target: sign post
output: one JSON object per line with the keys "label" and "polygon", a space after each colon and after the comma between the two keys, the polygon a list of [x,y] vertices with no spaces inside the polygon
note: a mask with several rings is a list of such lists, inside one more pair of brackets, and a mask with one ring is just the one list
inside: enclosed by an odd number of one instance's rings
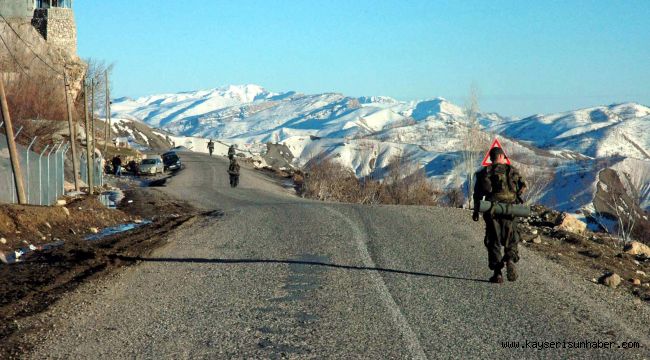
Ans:
{"label": "sign post", "polygon": [[0,102],[1,118],[4,123],[5,131],[12,169],[14,183],[18,201],[19,204],[26,204],[27,200],[24,187],[23,176],[20,165],[19,157],[15,141],[15,137],[4,87],[3,79],[0,73]]}

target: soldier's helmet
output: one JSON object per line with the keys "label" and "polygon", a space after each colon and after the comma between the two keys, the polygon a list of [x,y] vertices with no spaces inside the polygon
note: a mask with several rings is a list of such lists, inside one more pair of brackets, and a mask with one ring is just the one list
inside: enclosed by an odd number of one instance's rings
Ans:
{"label": "soldier's helmet", "polygon": [[506,156],[503,150],[499,147],[494,147],[490,150],[489,155],[491,161],[495,161],[498,156],[498,155],[502,154],[502,155]]}

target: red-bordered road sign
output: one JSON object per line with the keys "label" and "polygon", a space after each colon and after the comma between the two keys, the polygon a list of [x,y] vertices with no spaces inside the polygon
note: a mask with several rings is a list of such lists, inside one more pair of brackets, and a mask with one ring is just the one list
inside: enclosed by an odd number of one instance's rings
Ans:
{"label": "red-bordered road sign", "polygon": [[506,162],[509,166],[511,164],[509,159],[505,151],[501,145],[497,138],[495,138],[485,156],[483,160],[481,165],[484,166],[488,166],[492,165],[492,163],[489,156],[490,150],[495,147],[501,148],[504,152],[504,154],[506,154]]}

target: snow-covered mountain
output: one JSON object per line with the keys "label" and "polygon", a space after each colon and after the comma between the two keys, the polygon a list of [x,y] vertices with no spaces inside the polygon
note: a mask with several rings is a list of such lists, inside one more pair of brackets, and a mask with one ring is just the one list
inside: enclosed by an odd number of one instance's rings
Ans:
{"label": "snow-covered mountain", "polygon": [[650,159],[650,108],[634,103],[626,103],[606,106],[602,106],[548,115],[537,115],[516,121],[502,123],[494,126],[494,130],[507,136],[528,142],[540,148],[558,150],[569,150],[592,157],[603,157],[616,154],[639,159]]}
{"label": "snow-covered mountain", "polygon": [[[137,99],[118,99],[113,102],[113,118],[140,121],[165,131],[175,143],[199,151],[207,151],[205,143],[209,137],[225,144],[237,143],[242,151],[264,152],[266,142],[283,143],[292,152],[298,167],[318,155],[330,156],[354,170],[358,176],[382,176],[391,158],[398,155],[423,168],[428,176],[442,187],[459,187],[464,185],[467,171],[475,165],[465,166],[462,154],[468,134],[467,120],[462,108],[440,97],[419,101],[402,101],[383,96],[349,97],[338,93],[304,94],[293,92],[275,93],[256,85],[240,85],[200,91],[148,96]],[[634,160],[638,167],[650,169],[650,108],[635,103],[627,103],[546,115],[537,115],[518,120],[491,113],[479,113],[480,131],[472,136],[485,143],[485,148],[476,152],[478,162],[497,133],[513,161],[534,178],[546,178],[551,184],[550,190],[539,195],[542,201],[564,210],[574,210],[590,205],[597,181],[599,159],[616,154],[616,161]]]}
{"label": "snow-covered mountain", "polygon": [[[272,93],[257,85],[241,85],[201,91],[149,96],[133,100],[125,98],[115,100],[112,108],[113,117],[140,120],[154,127],[159,127],[178,135],[237,140],[251,142],[283,141],[293,136],[308,136],[344,138],[362,136],[432,118],[441,119],[463,119],[463,109],[442,98],[420,101],[405,102],[386,97],[368,97],[354,98],[335,93],[308,95],[293,92],[281,93]],[[485,121],[503,120],[492,113]]]}
{"label": "snow-covered mountain", "polygon": [[216,110],[253,102],[259,100],[265,100],[272,99],[275,95],[256,85],[245,85],[243,86],[231,86],[209,90],[147,96],[136,99],[122,98],[114,100],[112,111],[120,117],[125,118],[134,118],[143,121],[152,126],[161,127],[179,120],[203,115]]}
{"label": "snow-covered mountain", "polygon": [[137,121],[117,118],[112,120],[111,125],[112,136],[116,138],[118,137],[127,139],[130,144],[133,148],[142,149],[162,150],[170,148],[172,145],[172,141],[169,135],[156,129],[153,129],[145,124]]}

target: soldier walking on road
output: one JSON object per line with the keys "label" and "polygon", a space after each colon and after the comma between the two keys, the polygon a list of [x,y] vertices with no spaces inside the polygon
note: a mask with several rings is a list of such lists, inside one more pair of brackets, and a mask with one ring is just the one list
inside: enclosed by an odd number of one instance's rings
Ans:
{"label": "soldier walking on road", "polygon": [[236,159],[232,158],[228,169],[229,178],[230,182],[230,186],[234,188],[238,186],[240,173],[240,165],[238,164]]}
{"label": "soldier walking on road", "polygon": [[228,158],[231,160],[233,160],[236,154],[235,145],[231,145],[229,148],[228,153]]}
{"label": "soldier walking on road", "polygon": [[[502,149],[498,147],[493,147],[489,154],[492,164],[476,173],[476,181],[473,198],[474,204],[474,211],[472,217],[474,221],[479,221],[479,209],[480,201],[485,197],[485,201],[513,204],[520,202],[521,196],[527,188],[524,180],[515,168],[508,164],[506,156]],[[502,269],[505,265],[508,281],[515,281],[517,277],[515,264],[519,259],[517,246],[519,241],[519,235],[517,227],[517,219],[511,215],[500,215],[487,212],[483,214],[486,226],[486,232],[484,242],[487,249],[489,268],[495,272],[489,280],[494,283],[503,283]],[[504,257],[501,253],[501,246],[504,246]]]}
{"label": "soldier walking on road", "polygon": [[214,147],[215,145],[211,138],[207,145],[209,152],[209,153],[211,157],[214,151]]}

